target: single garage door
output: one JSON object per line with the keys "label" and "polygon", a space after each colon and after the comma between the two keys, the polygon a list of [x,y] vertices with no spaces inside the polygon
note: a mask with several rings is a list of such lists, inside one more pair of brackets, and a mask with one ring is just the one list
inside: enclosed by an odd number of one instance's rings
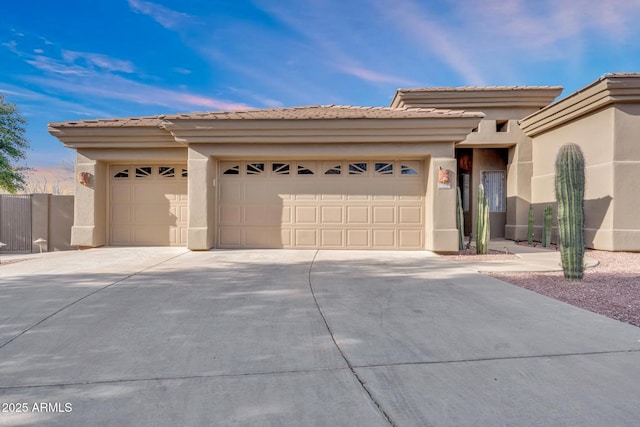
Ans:
{"label": "single garage door", "polygon": [[163,164],[158,165],[141,164],[137,165],[110,165],[110,182],[109,229],[111,245],[141,245],[182,246],[186,245],[187,223],[187,165]]}
{"label": "single garage door", "polygon": [[219,167],[218,248],[298,248],[418,250],[424,249],[425,183],[422,160],[376,160],[369,161],[220,161]]}

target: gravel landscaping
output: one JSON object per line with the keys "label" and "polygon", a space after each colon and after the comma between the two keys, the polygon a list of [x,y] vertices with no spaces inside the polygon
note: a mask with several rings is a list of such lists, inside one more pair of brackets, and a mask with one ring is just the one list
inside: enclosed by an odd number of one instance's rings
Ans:
{"label": "gravel landscaping", "polygon": [[569,282],[564,279],[562,272],[534,273],[491,273],[490,276],[582,308],[597,313],[640,327],[640,253],[595,251],[587,250],[586,255],[597,260],[599,264],[595,267],[586,269],[582,282]]}

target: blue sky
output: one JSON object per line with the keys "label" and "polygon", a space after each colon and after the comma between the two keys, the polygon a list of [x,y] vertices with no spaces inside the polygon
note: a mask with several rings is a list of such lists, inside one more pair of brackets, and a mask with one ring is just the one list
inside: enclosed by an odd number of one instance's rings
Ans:
{"label": "blue sky", "polygon": [[73,160],[73,153],[46,132],[46,123],[53,121],[214,110],[328,104],[387,106],[398,87],[493,85],[564,85],[563,97],[611,71],[640,71],[640,0],[439,0],[96,0],[24,0],[3,3],[0,24],[0,93],[17,105],[29,123],[27,133],[33,149],[27,154],[29,167],[59,165],[62,160]]}

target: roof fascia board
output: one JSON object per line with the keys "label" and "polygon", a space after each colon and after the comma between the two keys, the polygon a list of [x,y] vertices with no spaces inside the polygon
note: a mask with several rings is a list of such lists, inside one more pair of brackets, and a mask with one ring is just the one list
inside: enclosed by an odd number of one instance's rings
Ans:
{"label": "roof fascia board", "polygon": [[427,88],[423,90],[410,89],[406,90],[401,89],[397,90],[391,103],[391,107],[397,108],[410,107],[439,108],[468,109],[482,108],[527,107],[541,108],[550,104],[562,91],[562,87],[558,86],[543,87],[485,88]]}
{"label": "roof fascia board", "polygon": [[176,140],[183,143],[283,143],[295,142],[300,143],[392,142],[397,141],[415,142],[434,141],[461,141],[477,126],[483,116],[481,113],[465,117],[439,118],[371,119],[300,120],[168,120],[164,127],[171,132]]}
{"label": "roof fascia board", "polygon": [[364,159],[371,159],[383,156],[393,156],[397,158],[423,158],[428,156],[439,157],[450,157],[453,153],[453,146],[451,142],[440,141],[433,143],[429,142],[413,143],[398,142],[391,144],[387,142],[383,143],[371,143],[364,152],[360,143],[346,143],[341,145],[339,150],[327,150],[327,144],[251,144],[238,144],[232,143],[198,146],[197,150],[199,154],[225,159],[255,158],[276,159],[316,159],[321,158],[326,160],[337,159],[343,159],[347,157],[356,157]]}
{"label": "roof fascia board", "polygon": [[66,147],[78,149],[91,147],[126,148],[164,148],[181,147],[180,143],[175,140],[169,132],[158,127],[141,127],[137,126],[125,127],[99,127],[95,126],[87,127],[67,127],[60,124],[50,124],[48,128],[49,133],[61,141]]}
{"label": "roof fascia board", "polygon": [[99,147],[93,147],[89,148],[81,148],[77,150],[79,154],[83,155],[93,160],[100,161],[127,163],[142,161],[147,162],[186,162],[188,158],[188,151],[187,147],[159,148],[135,148],[123,150],[116,147],[101,148]]}

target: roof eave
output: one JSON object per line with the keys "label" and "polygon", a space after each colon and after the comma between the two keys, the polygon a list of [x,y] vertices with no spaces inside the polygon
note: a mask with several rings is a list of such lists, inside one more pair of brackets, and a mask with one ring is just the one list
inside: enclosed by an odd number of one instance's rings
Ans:
{"label": "roof eave", "polygon": [[484,115],[479,112],[456,117],[444,117],[367,119],[279,120],[167,120],[164,126],[174,137],[177,141],[190,144],[199,143],[277,143],[281,144],[296,143],[397,142],[410,142],[461,141],[476,127]]}
{"label": "roof eave", "polygon": [[530,137],[535,136],[608,106],[621,103],[640,103],[640,73],[614,73],[604,75],[594,82],[562,99],[522,119],[520,125],[525,134]]}
{"label": "roof eave", "polygon": [[446,88],[402,89],[397,90],[391,103],[391,107],[398,108],[409,107],[471,109],[520,107],[525,108],[541,108],[551,103],[564,89],[560,86],[515,86],[511,87],[460,87]]}
{"label": "roof eave", "polygon": [[123,126],[121,127],[99,127],[95,126],[89,127],[78,127],[68,126],[63,123],[50,123],[48,127],[49,133],[63,143],[66,147],[75,149],[90,148],[172,148],[181,147],[182,145],[174,139],[169,132],[158,127]]}

